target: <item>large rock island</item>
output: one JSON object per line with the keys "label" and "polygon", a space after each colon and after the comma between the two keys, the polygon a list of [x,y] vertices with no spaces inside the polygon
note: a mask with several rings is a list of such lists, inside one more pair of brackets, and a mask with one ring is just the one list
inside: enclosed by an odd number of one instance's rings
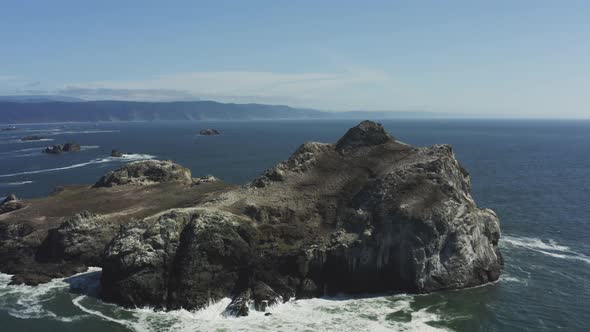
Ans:
{"label": "large rock island", "polygon": [[397,291],[420,293],[475,286],[498,280],[503,262],[498,247],[500,232],[499,221],[494,211],[478,208],[470,194],[469,175],[456,159],[449,145],[418,148],[397,141],[377,123],[365,121],[350,129],[336,144],[305,143],[287,160],[268,170],[245,186],[237,187],[222,182],[193,179],[189,170],[170,162],[145,161],[132,163],[106,175],[93,186],[66,188],[52,197],[24,202],[30,206],[0,216],[0,271],[15,274],[13,282],[37,283],[56,276],[71,274],[89,265],[102,266],[101,295],[104,300],[127,306],[146,306],[165,309],[197,309],[227,296],[234,299],[225,312],[232,315],[247,315],[250,307],[264,311],[268,306],[292,298],[316,297],[328,294]]}

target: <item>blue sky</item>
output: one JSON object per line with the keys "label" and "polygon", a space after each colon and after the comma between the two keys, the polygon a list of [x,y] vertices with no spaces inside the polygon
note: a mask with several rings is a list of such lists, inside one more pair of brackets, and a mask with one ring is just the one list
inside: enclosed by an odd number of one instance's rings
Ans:
{"label": "blue sky", "polygon": [[231,1],[0,1],[0,94],[59,94],[94,99],[161,100],[209,99],[222,101],[275,103],[329,110],[419,110],[461,113],[469,115],[532,117],[590,117],[590,1]]}

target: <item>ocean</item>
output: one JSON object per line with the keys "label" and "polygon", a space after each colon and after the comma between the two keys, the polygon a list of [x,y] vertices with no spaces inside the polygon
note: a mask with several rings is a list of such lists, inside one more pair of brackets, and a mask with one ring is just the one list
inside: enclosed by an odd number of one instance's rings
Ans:
{"label": "ocean", "polygon": [[[23,286],[7,286],[10,276],[0,274],[0,330],[8,331],[368,331],[587,331],[590,326],[590,121],[508,120],[438,120],[381,120],[384,127],[399,140],[418,146],[447,143],[452,145],[457,156],[471,174],[472,192],[479,205],[497,211],[502,223],[501,249],[505,259],[504,273],[498,282],[476,288],[423,295],[399,294],[367,294],[361,297],[345,296],[293,301],[271,308],[272,316],[254,313],[245,318],[223,318],[220,313],[230,300],[226,299],[199,311],[154,312],[148,308],[129,310],[96,299],[100,269],[92,268],[86,273],[35,287]],[[246,183],[265,169],[286,158],[304,141],[334,142],[359,121],[351,120],[303,120],[293,121],[104,123],[94,124],[48,124],[22,125],[22,130],[0,132],[0,197],[12,193],[25,198],[40,197],[51,193],[56,186],[71,184],[94,183],[100,176],[127,161],[155,158],[172,160],[190,168],[195,176],[211,174],[235,184]],[[77,141],[83,146],[82,151],[57,156],[40,153],[45,145]],[[197,135],[200,128],[220,128],[224,135],[207,137]],[[44,141],[21,142],[20,138],[29,135],[43,135]],[[113,148],[127,153],[122,159],[108,157]]]}

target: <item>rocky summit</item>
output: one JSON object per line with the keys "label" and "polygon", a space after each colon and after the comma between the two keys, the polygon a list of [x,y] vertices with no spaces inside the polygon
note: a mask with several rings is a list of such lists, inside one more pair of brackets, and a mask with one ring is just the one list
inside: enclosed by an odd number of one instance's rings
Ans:
{"label": "rocky summit", "polygon": [[131,307],[144,306],[169,310],[181,308],[198,309],[226,297],[234,298],[224,313],[242,317],[252,310],[263,310],[293,298],[306,298],[341,293],[362,293],[396,291],[422,293],[475,286],[498,280],[503,263],[498,247],[500,224],[493,210],[479,208],[471,196],[469,174],[456,159],[450,146],[413,147],[390,136],[379,123],[365,121],[350,129],[336,144],[308,142],[300,146],[290,158],[267,170],[249,184],[240,187],[228,185],[219,180],[207,181],[192,178],[189,170],[171,162],[149,161],[134,162],[104,176],[92,187],[68,188],[49,198],[27,201],[29,208],[0,215],[0,271],[15,274],[13,282],[37,283],[43,276],[68,275],[87,265],[102,266],[101,296],[104,300]]}

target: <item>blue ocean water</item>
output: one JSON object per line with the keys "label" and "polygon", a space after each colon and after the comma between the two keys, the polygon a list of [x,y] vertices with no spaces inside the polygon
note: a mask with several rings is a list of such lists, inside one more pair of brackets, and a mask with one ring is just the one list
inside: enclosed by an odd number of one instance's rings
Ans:
{"label": "blue ocean water", "polygon": [[[442,330],[463,331],[586,331],[590,322],[590,121],[460,120],[382,120],[384,127],[399,140],[418,146],[446,143],[453,144],[455,153],[471,174],[473,195],[480,206],[495,209],[502,222],[501,246],[506,262],[503,276],[498,283],[472,289],[417,296],[401,294],[374,294],[361,298],[338,297],[290,302],[273,309],[273,317],[253,315],[240,319],[220,318],[222,302],[198,312],[155,313],[148,309],[126,310],[101,302],[94,297],[69,291],[73,282],[96,288],[99,269],[67,280],[58,280],[43,286],[5,286],[9,276],[0,275],[0,326],[6,331],[73,331],[128,330],[149,331],[183,330],[192,331],[229,331],[242,330],[291,331],[319,330],[332,331]],[[334,142],[358,120],[312,120],[306,121],[177,122],[23,125],[21,130],[0,132],[0,197],[11,192],[27,198],[44,196],[60,185],[95,182],[101,175],[127,161],[147,158],[170,159],[190,168],[195,176],[212,174],[232,183],[245,183],[275,163],[286,158],[304,141]],[[43,145],[76,142],[83,145],[83,151],[56,156],[41,153]],[[199,128],[220,128],[225,134],[211,137],[197,136]],[[33,134],[47,136],[48,142],[20,142],[20,137]],[[127,153],[123,161],[109,156],[111,149],[118,149]]]}

